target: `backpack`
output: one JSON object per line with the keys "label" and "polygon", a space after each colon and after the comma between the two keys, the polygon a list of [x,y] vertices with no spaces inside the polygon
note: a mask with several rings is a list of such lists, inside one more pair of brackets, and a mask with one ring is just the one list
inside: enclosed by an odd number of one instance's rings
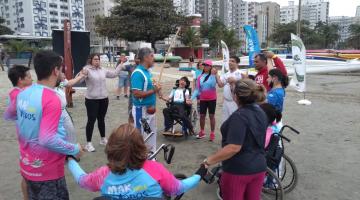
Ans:
{"label": "backpack", "polygon": [[282,157],[284,153],[284,150],[279,143],[280,141],[280,137],[278,134],[274,133],[273,133],[270,138],[269,144],[268,145],[265,149],[265,155],[267,163],[267,166],[271,169],[276,169],[279,165]]}

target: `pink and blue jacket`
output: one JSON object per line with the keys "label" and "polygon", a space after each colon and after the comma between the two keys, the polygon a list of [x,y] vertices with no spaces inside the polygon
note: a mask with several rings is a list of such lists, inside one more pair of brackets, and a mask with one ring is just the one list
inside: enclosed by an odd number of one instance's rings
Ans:
{"label": "pink and blue jacket", "polygon": [[204,82],[205,79],[208,74],[201,74],[197,79],[196,88],[192,96],[192,100],[198,98],[201,100],[209,101],[211,100],[215,100],[217,99],[216,88],[216,76],[214,75],[210,75],[208,79]]}
{"label": "pink and blue jacket", "polygon": [[61,102],[54,90],[45,86],[38,84],[34,84],[18,94],[16,102],[17,126],[17,131],[20,149],[20,167],[22,176],[31,181],[43,181],[59,179],[64,176],[65,155],[75,155],[79,153],[79,147],[75,144],[70,143],[65,140],[66,136],[66,133],[61,116]]}
{"label": "pink and blue jacket", "polygon": [[89,174],[86,174],[81,168],[77,162],[73,160],[69,160],[68,167],[74,177],[76,182],[84,189],[94,192],[101,191],[101,195],[113,199],[123,199],[121,200],[129,199],[158,198],[162,198],[164,194],[171,196],[179,195],[197,186],[201,178],[196,174],[183,180],[178,180],[160,163],[153,161],[147,161],[146,160],[141,170],[128,170],[123,174],[119,175],[111,172],[110,168],[106,166],[101,167]]}
{"label": "pink and blue jacket", "polygon": [[7,106],[3,115],[3,117],[5,120],[9,120],[14,121],[16,120],[16,101],[18,94],[23,90],[17,87],[15,87],[9,92]]}

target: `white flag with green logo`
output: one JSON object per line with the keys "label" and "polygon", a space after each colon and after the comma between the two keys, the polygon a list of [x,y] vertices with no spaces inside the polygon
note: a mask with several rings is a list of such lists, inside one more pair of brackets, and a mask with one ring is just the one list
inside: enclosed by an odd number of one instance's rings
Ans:
{"label": "white flag with green logo", "polygon": [[228,72],[229,70],[229,50],[225,42],[221,40],[221,44],[222,52],[223,59],[222,74],[224,74]]}
{"label": "white flag with green logo", "polygon": [[306,50],[301,38],[293,34],[291,34],[292,52],[293,62],[294,74],[291,80],[290,85],[300,92],[305,92],[306,90],[306,62],[305,64],[306,58]]}

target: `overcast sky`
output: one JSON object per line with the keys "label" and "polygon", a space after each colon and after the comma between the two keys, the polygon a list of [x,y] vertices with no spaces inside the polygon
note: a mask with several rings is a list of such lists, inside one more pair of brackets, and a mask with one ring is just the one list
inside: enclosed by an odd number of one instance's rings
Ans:
{"label": "overcast sky", "polygon": [[[360,5],[360,0],[328,0],[330,3],[330,11],[329,15],[332,16],[355,16],[357,6]],[[288,5],[288,0],[245,0],[248,1],[255,1],[259,2],[270,1],[276,2],[281,5],[279,6],[284,6]],[[297,3],[298,5],[298,0],[294,0],[296,5]]]}

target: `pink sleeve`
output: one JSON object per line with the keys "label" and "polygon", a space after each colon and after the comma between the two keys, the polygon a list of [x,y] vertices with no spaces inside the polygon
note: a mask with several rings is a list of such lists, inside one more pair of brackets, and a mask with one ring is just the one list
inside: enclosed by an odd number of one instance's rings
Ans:
{"label": "pink sleeve", "polygon": [[282,61],[279,57],[277,57],[273,59],[275,67],[280,70],[283,74],[284,75],[286,76],[287,75],[287,71],[285,66]]}
{"label": "pink sleeve", "polygon": [[95,192],[99,191],[107,175],[109,174],[110,170],[108,167],[109,166],[104,166],[88,174],[81,176],[79,180],[79,183],[81,187],[93,192]]}
{"label": "pink sleeve", "polygon": [[5,120],[12,120],[12,121],[17,119],[16,104],[16,99],[21,90],[17,88],[14,88],[9,94],[9,100],[8,104],[6,108],[3,116]]}
{"label": "pink sleeve", "polygon": [[39,135],[39,142],[41,145],[46,147],[53,151],[66,155],[76,155],[79,151],[79,147],[75,144],[70,143],[65,140],[59,136],[58,132],[58,128],[60,120],[61,112],[61,104],[60,100],[54,91],[48,89],[44,89],[42,95],[42,117],[40,122]]}
{"label": "pink sleeve", "polygon": [[176,179],[176,177],[170,172],[161,164],[153,161],[146,161],[143,168],[147,173],[159,183],[164,193],[171,196],[176,195],[183,193],[184,190],[180,181]]}

